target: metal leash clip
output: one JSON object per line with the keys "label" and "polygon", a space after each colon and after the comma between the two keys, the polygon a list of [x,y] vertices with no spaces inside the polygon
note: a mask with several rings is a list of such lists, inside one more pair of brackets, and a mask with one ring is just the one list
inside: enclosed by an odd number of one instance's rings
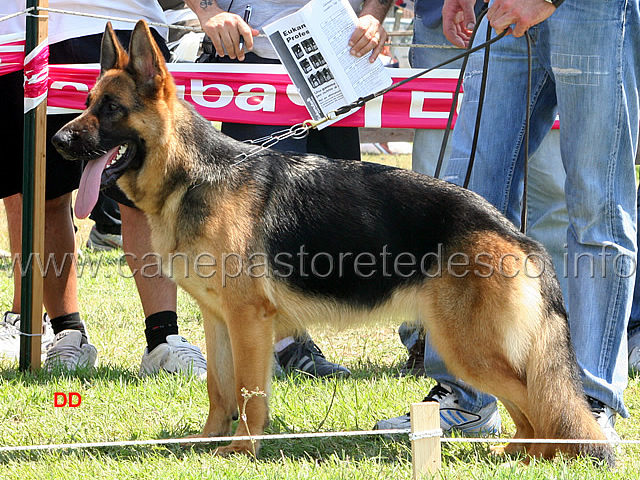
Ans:
{"label": "metal leash clip", "polygon": [[[266,136],[256,139],[244,141],[245,143],[256,146],[248,152],[244,152],[236,156],[235,158],[240,158],[240,160],[231,165],[236,166],[244,161],[248,158],[268,148],[272,147],[281,141],[288,138],[302,139],[309,135],[309,130],[316,127],[319,123],[315,123],[310,120],[306,120],[306,121],[296,124],[286,129],[278,131]],[[324,118],[320,123],[326,120]]]}

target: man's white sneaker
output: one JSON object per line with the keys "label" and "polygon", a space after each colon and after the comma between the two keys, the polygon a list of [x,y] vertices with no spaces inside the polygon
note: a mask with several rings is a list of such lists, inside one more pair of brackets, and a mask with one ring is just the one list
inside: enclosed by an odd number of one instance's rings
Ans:
{"label": "man's white sneaker", "polygon": [[106,251],[118,249],[122,249],[123,244],[122,241],[122,235],[103,233],[98,231],[95,225],[94,225],[91,230],[86,244],[87,248],[97,251]]}
{"label": "man's white sneaker", "polygon": [[86,341],[81,331],[68,329],[60,332],[55,336],[52,344],[48,351],[44,364],[44,369],[50,372],[60,367],[73,373],[77,368],[93,368],[96,362],[97,356],[97,351],[95,347]]}
{"label": "man's white sneaker", "polygon": [[[501,431],[501,419],[496,402],[489,404],[476,413],[464,410],[458,405],[458,398],[450,387],[443,384],[436,384],[423,401],[437,401],[440,405],[440,427],[445,433],[450,433],[454,430],[462,435],[499,435]],[[374,429],[401,429],[410,428],[410,414],[377,422]]]}
{"label": "man's white sneaker", "polygon": [[[0,357],[17,358],[20,352],[20,315],[12,312],[5,312],[0,323]],[[45,354],[52,344],[54,336],[49,317],[45,312],[43,319],[43,333],[41,339],[41,353]]]}
{"label": "man's white sneaker", "polygon": [[166,337],[167,342],[159,345],[150,352],[146,348],[143,356],[139,374],[142,376],[155,374],[162,370],[171,373],[180,373],[186,376],[195,376],[201,380],[205,380],[207,367],[205,359],[201,351],[198,347],[191,344],[182,336],[173,334]]}

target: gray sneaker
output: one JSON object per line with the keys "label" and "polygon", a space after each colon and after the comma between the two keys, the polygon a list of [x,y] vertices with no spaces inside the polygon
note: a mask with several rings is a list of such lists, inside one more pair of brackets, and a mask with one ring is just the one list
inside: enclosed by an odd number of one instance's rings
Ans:
{"label": "gray sneaker", "polygon": [[100,251],[107,251],[122,248],[122,235],[104,233],[100,233],[94,224],[91,230],[86,245],[89,249]]}
{"label": "gray sneaker", "polygon": [[[0,357],[18,358],[20,351],[20,315],[12,312],[5,312],[0,323]],[[45,312],[42,323],[43,333],[41,339],[41,353],[44,355],[51,346],[53,342],[54,336],[49,317]]]}
{"label": "gray sneaker", "polygon": [[88,342],[79,330],[74,330],[68,329],[60,332],[56,335],[51,346],[48,351],[44,364],[44,369],[50,372],[58,368],[73,372],[79,368],[93,368],[96,362],[97,356],[97,351],[95,347]]}
{"label": "gray sneaker", "polygon": [[288,346],[281,351],[275,353],[275,358],[280,368],[281,372],[287,374],[295,372],[309,375],[316,378],[333,377],[347,378],[352,373],[346,367],[329,361],[310,337],[306,337],[301,339],[296,339]]}
{"label": "gray sneaker", "polygon": [[[436,384],[430,391],[423,401],[437,401],[440,405],[440,427],[445,434],[449,434],[454,430],[463,435],[499,435],[501,431],[501,419],[496,402],[489,404],[476,413],[464,410],[458,405],[458,397],[449,387],[443,384]],[[411,425],[409,413],[405,415],[377,422],[374,428],[379,430],[396,429],[408,429]]]}

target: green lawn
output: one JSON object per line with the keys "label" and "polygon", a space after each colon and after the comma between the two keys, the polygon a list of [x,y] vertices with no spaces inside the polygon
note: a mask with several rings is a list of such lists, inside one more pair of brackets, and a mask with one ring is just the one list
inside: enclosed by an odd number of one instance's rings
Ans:
{"label": "green lawn", "polygon": [[[207,413],[208,403],[205,383],[167,375],[141,379],[136,376],[144,345],[142,312],[133,282],[117,254],[100,255],[84,252],[83,261],[102,264],[95,272],[87,266],[79,281],[82,313],[99,354],[97,369],[74,376],[18,373],[14,362],[0,361],[0,446],[172,438],[200,432]],[[0,479],[193,479],[197,478],[314,479],[411,479],[411,450],[409,440],[392,441],[384,438],[360,437],[265,441],[258,461],[244,457],[218,458],[211,455],[214,446],[105,448],[29,453],[0,453]],[[426,378],[396,378],[405,354],[392,325],[381,324],[377,327],[340,331],[315,329],[312,335],[330,359],[341,362],[353,371],[352,377],[343,381],[322,381],[303,378],[289,378],[273,381],[270,433],[329,431],[370,429],[378,419],[406,413],[409,403],[420,400],[433,384]],[[444,444],[440,479],[640,479],[640,446],[623,446],[618,457],[618,468],[612,472],[596,468],[587,461],[539,461],[528,467],[505,463],[505,459],[490,456],[486,445]],[[640,382],[638,377],[631,379],[625,398],[632,418],[619,420],[618,430],[623,439],[640,439]],[[178,300],[181,333],[204,349],[202,322],[197,307],[183,292]],[[79,392],[83,402],[78,408],[53,408],[54,392]],[[8,268],[0,268],[0,306],[3,311],[10,308],[12,285]],[[8,250],[4,218],[0,212],[0,248]],[[515,432],[507,413],[502,409],[506,439]],[[79,221],[78,241],[83,245],[90,225]],[[402,164],[407,159],[389,159],[389,163]]]}

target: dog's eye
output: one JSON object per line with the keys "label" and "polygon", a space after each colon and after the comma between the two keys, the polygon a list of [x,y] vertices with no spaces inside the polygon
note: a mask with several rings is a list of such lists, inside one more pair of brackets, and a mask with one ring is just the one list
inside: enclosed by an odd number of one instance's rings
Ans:
{"label": "dog's eye", "polygon": [[107,106],[108,111],[113,112],[117,111],[120,108],[118,104],[114,103],[109,103]]}

